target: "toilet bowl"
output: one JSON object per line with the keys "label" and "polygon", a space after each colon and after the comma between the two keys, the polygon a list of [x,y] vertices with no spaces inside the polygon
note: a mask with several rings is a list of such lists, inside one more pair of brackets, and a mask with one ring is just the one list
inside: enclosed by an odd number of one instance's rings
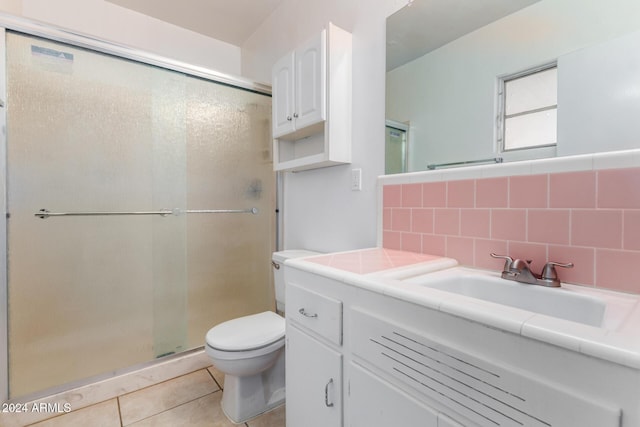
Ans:
{"label": "toilet bowl", "polygon": [[[225,375],[223,393],[221,402],[222,410],[231,421],[238,424],[246,421],[283,404],[285,400],[285,365],[284,361],[285,319],[271,310],[260,313],[229,320],[210,329],[206,335],[205,351],[211,359],[214,366]],[[314,255],[318,253],[301,250],[289,250],[274,253],[273,258],[275,291],[278,311],[284,312],[284,278],[280,266],[286,259]]]}
{"label": "toilet bowl", "polygon": [[280,378],[273,375],[273,368],[279,361],[282,365],[279,370],[284,374],[284,339],[285,331],[284,319],[275,313],[269,311],[235,319],[223,323],[213,328],[207,333],[205,350],[218,370],[225,374],[225,381],[221,405],[226,416],[235,423],[241,423],[284,403],[284,375]]}

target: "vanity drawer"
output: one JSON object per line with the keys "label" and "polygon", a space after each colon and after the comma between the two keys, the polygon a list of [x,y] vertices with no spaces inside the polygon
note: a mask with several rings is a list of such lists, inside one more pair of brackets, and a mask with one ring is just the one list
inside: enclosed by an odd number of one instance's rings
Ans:
{"label": "vanity drawer", "polygon": [[338,345],[342,345],[342,302],[313,291],[305,289],[295,284],[286,283],[286,318],[297,323]]}

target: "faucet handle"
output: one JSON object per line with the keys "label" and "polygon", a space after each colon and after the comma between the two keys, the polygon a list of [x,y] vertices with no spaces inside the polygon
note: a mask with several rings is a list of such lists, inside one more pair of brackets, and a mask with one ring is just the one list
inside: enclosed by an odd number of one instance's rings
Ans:
{"label": "faucet handle", "polygon": [[551,261],[546,263],[543,269],[541,276],[541,280],[557,280],[557,273],[555,267],[570,268],[574,267],[574,263],[560,263]]}
{"label": "faucet handle", "polygon": [[503,269],[503,271],[508,271],[512,268],[513,262],[513,258],[507,255],[499,255],[494,253],[490,253],[490,256],[494,258],[501,259],[505,259],[505,263]]}

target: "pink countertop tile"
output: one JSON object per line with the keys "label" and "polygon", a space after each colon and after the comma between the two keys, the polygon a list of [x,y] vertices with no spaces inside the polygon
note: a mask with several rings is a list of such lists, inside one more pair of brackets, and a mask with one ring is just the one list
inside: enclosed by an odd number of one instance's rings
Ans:
{"label": "pink countertop tile", "polygon": [[378,272],[386,270],[434,260],[442,258],[434,255],[416,253],[383,248],[373,248],[341,253],[322,255],[306,258],[305,261],[311,262],[342,270],[360,274],[365,274]]}

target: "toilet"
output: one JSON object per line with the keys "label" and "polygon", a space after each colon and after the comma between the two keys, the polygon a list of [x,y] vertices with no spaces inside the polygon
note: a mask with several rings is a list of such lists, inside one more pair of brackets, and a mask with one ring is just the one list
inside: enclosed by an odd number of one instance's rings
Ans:
{"label": "toilet", "polygon": [[[284,362],[285,326],[284,318],[273,312],[267,311],[226,321],[214,327],[207,332],[205,350],[215,367],[225,375],[221,405],[224,413],[232,422],[239,424],[281,405],[285,402],[285,366]],[[272,262],[274,269],[274,280],[277,311],[284,314],[284,281],[282,263],[288,259],[314,255],[318,253],[304,250],[288,250],[273,253]]]}

